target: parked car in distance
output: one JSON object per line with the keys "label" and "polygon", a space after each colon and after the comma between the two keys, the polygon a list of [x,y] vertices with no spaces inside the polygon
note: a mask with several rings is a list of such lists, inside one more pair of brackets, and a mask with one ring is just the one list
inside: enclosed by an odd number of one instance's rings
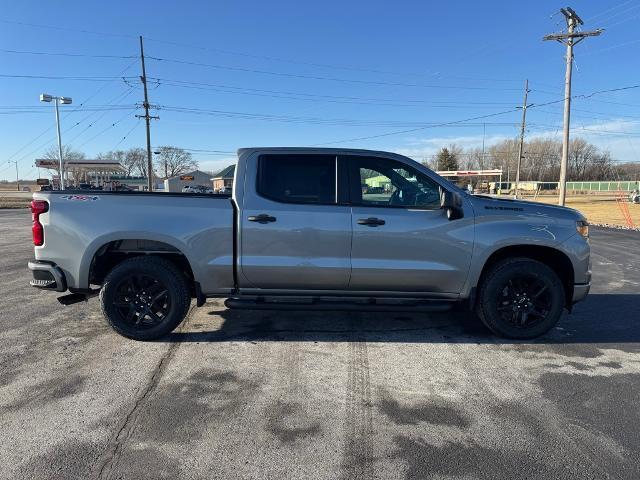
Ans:
{"label": "parked car in distance", "polygon": [[[588,222],[577,210],[545,204],[469,194],[415,161],[393,153],[362,150],[302,148],[251,148],[239,150],[232,195],[187,195],[196,188],[187,185],[182,193],[128,192],[95,192],[90,195],[69,195],[62,192],[34,192],[32,206],[35,260],[29,263],[33,287],[71,293],[58,299],[65,304],[78,302],[98,293],[105,320],[121,335],[140,340],[155,339],[172,331],[186,316],[193,297],[201,307],[207,297],[223,297],[228,308],[249,309],[416,311],[445,311],[459,304],[473,310],[491,331],[507,338],[526,339],[542,335],[555,325],[564,311],[588,295],[591,279]],[[385,188],[370,190],[362,186],[373,174]]]}
{"label": "parked car in distance", "polygon": [[182,193],[189,193],[208,194],[212,194],[214,193],[213,188],[202,185],[187,185],[182,188]]}

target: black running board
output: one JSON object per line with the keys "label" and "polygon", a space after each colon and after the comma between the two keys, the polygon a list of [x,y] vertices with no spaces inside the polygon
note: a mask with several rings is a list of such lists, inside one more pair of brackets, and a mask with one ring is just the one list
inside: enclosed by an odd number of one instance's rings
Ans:
{"label": "black running board", "polygon": [[314,301],[309,303],[254,300],[234,298],[228,298],[224,303],[227,308],[232,309],[257,310],[281,310],[304,311],[350,311],[405,312],[442,312],[450,310],[453,306],[455,302],[439,301],[423,301],[412,303],[388,304],[390,303],[364,303],[329,301]]}
{"label": "black running board", "polygon": [[85,291],[76,292],[61,296],[57,298],[58,302],[63,305],[67,306],[85,301],[94,296],[98,295],[99,290],[87,290]]}

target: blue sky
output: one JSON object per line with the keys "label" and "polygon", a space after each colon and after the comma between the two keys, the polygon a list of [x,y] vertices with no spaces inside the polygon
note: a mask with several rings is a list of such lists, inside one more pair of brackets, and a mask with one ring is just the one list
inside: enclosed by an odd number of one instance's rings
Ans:
{"label": "blue sky", "polygon": [[[21,177],[35,178],[33,162],[55,139],[53,107],[38,101],[40,92],[74,97],[74,105],[62,107],[63,142],[93,157],[100,152],[145,145],[144,121],[134,118],[143,93],[139,83],[138,35],[144,35],[151,103],[160,107],[152,112],[161,118],[152,125],[152,145],[174,145],[190,149],[227,152],[245,146],[326,144],[397,151],[420,160],[450,142],[472,147],[481,144],[484,130],[487,144],[517,135],[524,80],[530,79],[529,103],[538,104],[563,99],[564,47],[554,42],[542,42],[542,36],[565,27],[558,10],[566,4],[552,1],[521,2],[327,1],[213,2],[209,1],[63,2],[26,1],[5,3],[0,18],[0,178],[15,178],[12,161],[18,160]],[[575,48],[574,91],[576,95],[640,84],[640,36],[636,27],[640,18],[640,3],[635,0],[577,1],[571,5],[585,21],[584,29],[605,28],[603,36],[586,40]],[[617,91],[574,100],[573,133],[587,138],[620,160],[640,160],[640,88]],[[529,109],[527,136],[559,136],[562,123],[562,103]],[[217,170],[233,162],[233,154],[193,151],[202,168]],[[15,75],[83,78],[19,78]],[[452,122],[456,125],[432,126]]]}

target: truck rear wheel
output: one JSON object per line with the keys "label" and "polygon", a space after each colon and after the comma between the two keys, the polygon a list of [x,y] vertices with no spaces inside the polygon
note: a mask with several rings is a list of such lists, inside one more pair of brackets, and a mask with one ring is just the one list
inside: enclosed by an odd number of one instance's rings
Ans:
{"label": "truck rear wheel", "polygon": [[101,309],[107,321],[115,331],[126,337],[138,340],[153,340],[168,334],[180,324],[189,310],[191,298],[185,277],[173,264],[161,258],[149,256],[131,258],[120,263],[106,276],[100,294]]}
{"label": "truck rear wheel", "polygon": [[480,287],[476,309],[481,320],[493,332],[502,337],[517,339],[529,339],[537,337],[547,332],[556,325],[562,313],[565,299],[564,287],[556,273],[545,264],[528,258],[514,258],[502,261],[493,266],[486,275]]}

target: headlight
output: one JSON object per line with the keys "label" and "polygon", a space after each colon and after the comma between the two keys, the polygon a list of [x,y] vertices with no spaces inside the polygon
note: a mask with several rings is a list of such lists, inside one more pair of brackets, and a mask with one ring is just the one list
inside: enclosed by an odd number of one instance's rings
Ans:
{"label": "headlight", "polygon": [[576,227],[577,231],[583,238],[587,239],[589,236],[589,224],[587,220],[578,220],[576,223]]}

